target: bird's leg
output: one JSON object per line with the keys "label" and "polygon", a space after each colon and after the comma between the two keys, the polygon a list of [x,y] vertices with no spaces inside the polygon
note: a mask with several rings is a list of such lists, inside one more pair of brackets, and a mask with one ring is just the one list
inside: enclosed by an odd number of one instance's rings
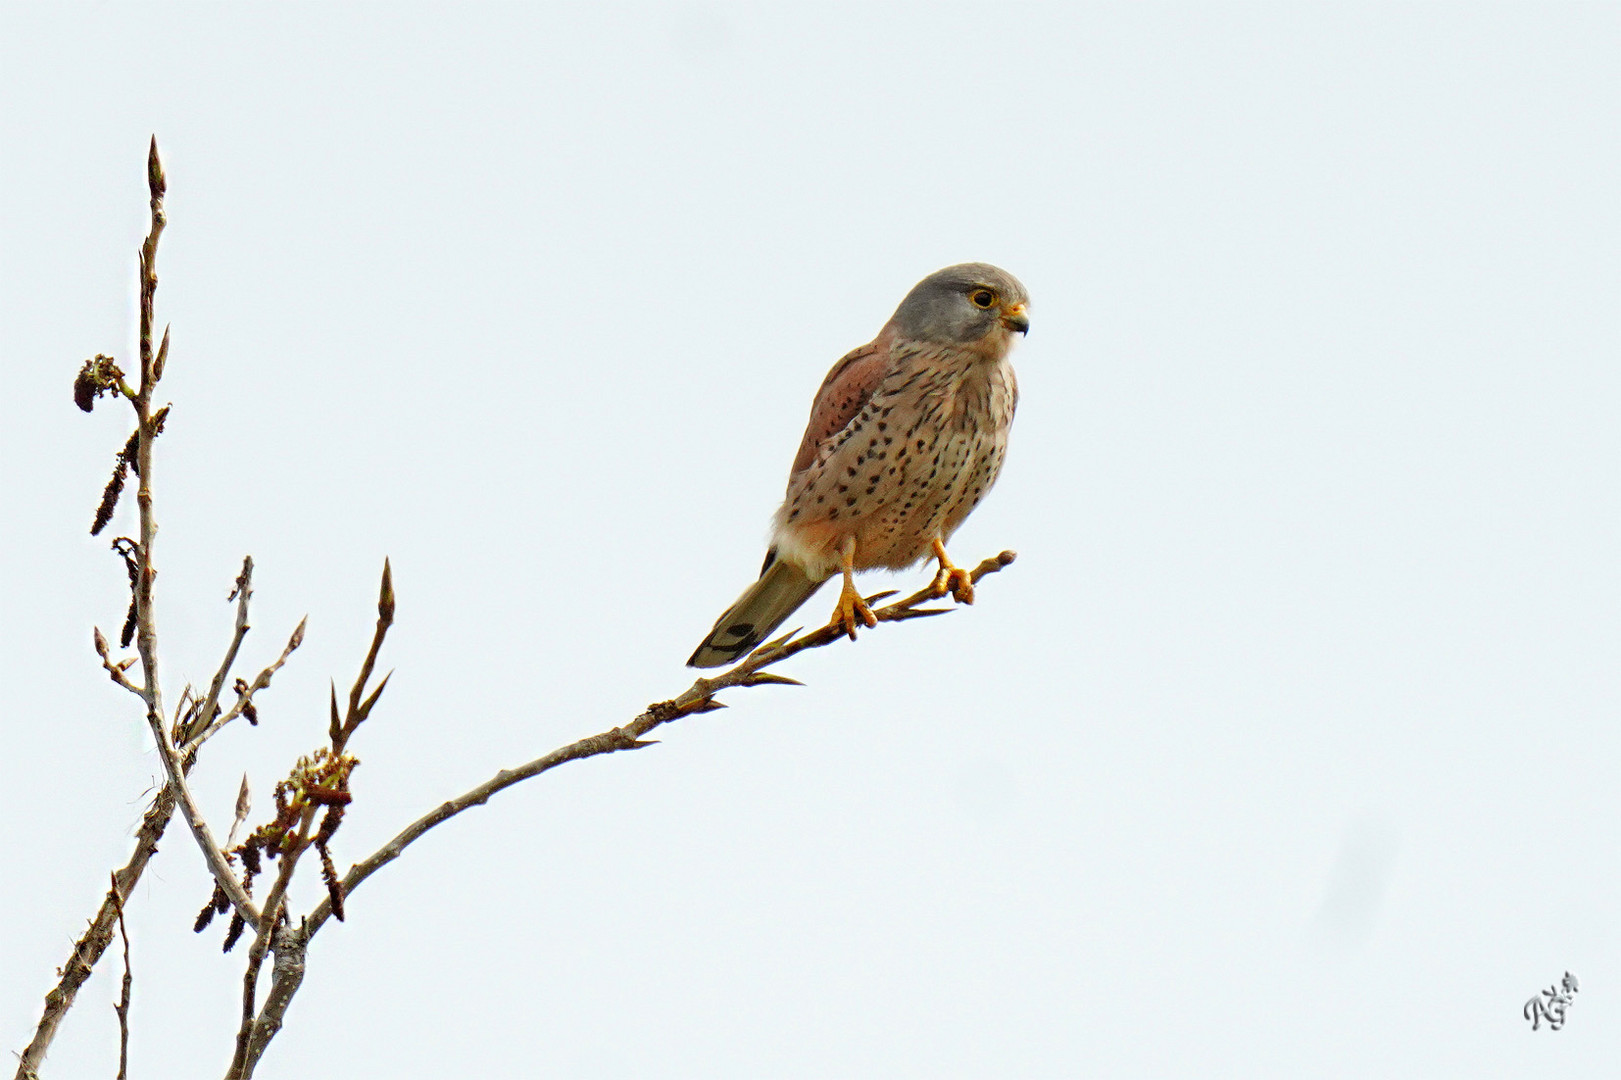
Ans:
{"label": "bird's leg", "polygon": [[942,597],[949,594],[958,602],[971,605],[974,601],[974,588],[970,572],[954,565],[949,558],[942,540],[937,537],[931,542],[932,550],[940,565],[930,590],[935,596]]}
{"label": "bird's leg", "polygon": [[851,640],[856,640],[858,623],[870,628],[876,626],[877,618],[855,587],[853,577],[853,566],[856,543],[854,536],[844,541],[840,548],[843,582],[838,602],[830,622],[848,634]]}

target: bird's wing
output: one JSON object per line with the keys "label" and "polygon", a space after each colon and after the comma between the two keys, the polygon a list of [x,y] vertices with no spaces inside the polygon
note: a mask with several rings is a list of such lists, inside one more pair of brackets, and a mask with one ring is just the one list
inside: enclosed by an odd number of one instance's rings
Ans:
{"label": "bird's wing", "polygon": [[874,342],[851,351],[835,364],[820,387],[814,400],[806,430],[791,469],[791,475],[796,475],[812,463],[822,443],[842,430],[856,416],[872,397],[882,380],[889,361],[889,334],[881,334]]}

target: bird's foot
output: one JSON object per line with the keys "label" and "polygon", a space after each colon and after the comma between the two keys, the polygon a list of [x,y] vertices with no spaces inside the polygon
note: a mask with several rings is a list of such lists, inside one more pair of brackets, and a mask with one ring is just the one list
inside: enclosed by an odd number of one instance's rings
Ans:
{"label": "bird's foot", "polygon": [[930,587],[931,594],[936,597],[952,596],[956,602],[971,605],[974,601],[974,587],[971,573],[953,564],[946,553],[942,542],[936,540],[933,544],[934,552],[940,566]]}
{"label": "bird's foot", "polygon": [[975,593],[970,573],[962,568],[953,566],[948,569],[944,568],[937,572],[931,591],[936,597],[952,596],[956,602],[973,605]]}
{"label": "bird's foot", "polygon": [[877,619],[870,607],[855,588],[852,581],[847,577],[844,582],[839,598],[829,624],[839,628],[841,632],[847,633],[851,640],[856,640],[858,626],[872,627],[876,626]]}

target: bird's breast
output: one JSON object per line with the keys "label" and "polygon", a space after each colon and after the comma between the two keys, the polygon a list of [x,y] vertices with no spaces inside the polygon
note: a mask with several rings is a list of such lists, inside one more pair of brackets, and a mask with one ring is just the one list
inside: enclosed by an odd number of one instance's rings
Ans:
{"label": "bird's breast", "polygon": [[1000,470],[1015,403],[1011,366],[965,352],[902,355],[861,411],[842,430],[824,441],[812,463],[793,478],[772,539],[782,557],[788,557],[816,577],[836,571],[839,545],[853,535],[857,541],[857,567],[905,568],[929,553],[931,540],[950,535],[990,488]]}

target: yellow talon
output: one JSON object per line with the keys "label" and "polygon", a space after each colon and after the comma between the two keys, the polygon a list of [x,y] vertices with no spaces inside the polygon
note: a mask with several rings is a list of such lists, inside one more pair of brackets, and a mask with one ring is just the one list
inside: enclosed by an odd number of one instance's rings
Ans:
{"label": "yellow talon", "polygon": [[856,640],[858,623],[869,628],[876,626],[877,618],[855,587],[853,577],[853,569],[856,541],[853,536],[843,542],[840,551],[843,579],[842,589],[830,623],[849,635],[851,641]]}
{"label": "yellow talon", "polygon": [[970,572],[954,565],[949,558],[942,541],[938,537],[930,543],[940,566],[931,587],[931,592],[939,598],[950,594],[957,602],[971,605],[974,601],[974,588]]}
{"label": "yellow talon", "polygon": [[842,632],[847,633],[851,640],[856,640],[858,626],[875,627],[877,620],[870,607],[855,588],[852,581],[846,578],[831,620],[832,624],[839,627]]}

